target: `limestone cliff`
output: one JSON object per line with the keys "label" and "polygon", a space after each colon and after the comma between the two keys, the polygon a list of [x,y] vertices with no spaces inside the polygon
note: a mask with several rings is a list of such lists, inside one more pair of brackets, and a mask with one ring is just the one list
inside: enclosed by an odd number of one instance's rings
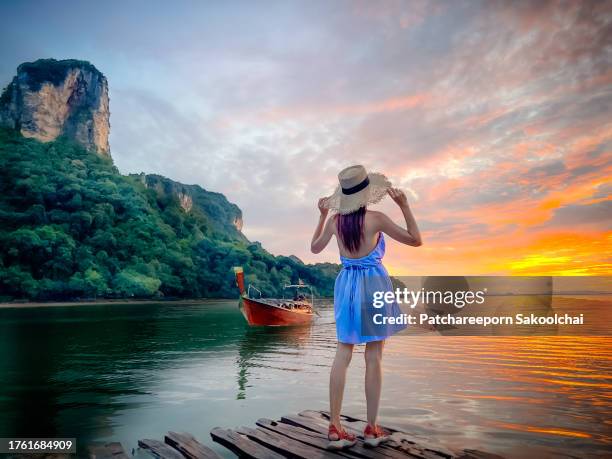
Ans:
{"label": "limestone cliff", "polygon": [[206,190],[198,185],[187,185],[156,174],[128,174],[143,184],[146,188],[154,190],[157,194],[158,200],[162,202],[169,197],[175,197],[185,212],[196,212],[206,219],[211,229],[219,234],[223,234],[231,239],[246,241],[246,237],[241,232],[243,226],[242,211],[238,206],[228,201],[223,194]]}
{"label": "limestone cliff", "polygon": [[19,66],[16,75],[0,96],[0,125],[19,130],[24,137],[32,137],[44,142],[53,140],[60,136],[65,136],[74,140],[86,148],[100,154],[110,156],[108,137],[110,132],[108,84],[104,75],[88,62],[75,60],[40,59],[34,62],[24,63]]}

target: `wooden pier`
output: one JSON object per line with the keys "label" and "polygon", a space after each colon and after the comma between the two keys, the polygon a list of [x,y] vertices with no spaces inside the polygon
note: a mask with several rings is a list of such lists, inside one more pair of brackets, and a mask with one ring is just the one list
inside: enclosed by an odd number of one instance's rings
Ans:
{"label": "wooden pier", "polygon": [[[466,449],[459,450],[447,448],[426,438],[414,435],[390,426],[381,426],[391,433],[391,440],[376,448],[364,447],[362,435],[366,422],[361,419],[346,416],[342,416],[343,427],[358,437],[358,442],[354,447],[340,451],[330,451],[326,449],[327,444],[328,412],[308,410],[295,415],[284,416],[279,420],[259,419],[254,427],[242,427],[231,429],[217,427],[210,432],[212,439],[241,458],[266,459],[339,459],[343,458],[404,459],[504,459],[500,456],[482,451]],[[139,447],[159,459],[221,459],[220,455],[210,448],[197,441],[192,435],[185,433],[168,432],[163,441],[154,439],[143,439],[138,441]],[[129,457],[117,443],[110,443],[108,452],[99,448],[94,452],[90,452],[90,459],[125,459]]]}

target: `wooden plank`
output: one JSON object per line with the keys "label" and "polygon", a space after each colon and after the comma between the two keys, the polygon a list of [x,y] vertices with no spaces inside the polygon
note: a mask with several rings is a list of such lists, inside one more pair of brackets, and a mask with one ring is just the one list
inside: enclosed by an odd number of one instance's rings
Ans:
{"label": "wooden plank", "polygon": [[[346,415],[341,415],[340,417],[343,424],[355,431],[356,431],[362,434],[367,424],[367,421],[362,419],[357,418]],[[426,437],[421,437],[409,434],[397,427],[388,425],[378,424],[384,429],[388,431],[392,434],[397,433],[401,433],[403,439],[411,443],[416,444],[422,441],[427,441]],[[317,420],[321,422],[328,423],[329,421],[329,413],[325,411],[305,410],[297,415],[302,416]]]}
{"label": "wooden plank", "polygon": [[[407,442],[414,445],[422,446],[426,445],[438,448],[438,452],[451,456],[457,452],[448,450],[442,445],[432,441],[428,438],[421,435],[407,433],[401,428],[387,424],[378,424],[384,429],[390,432],[394,442]],[[341,419],[344,423],[348,423],[351,428],[361,432],[365,429],[368,421],[346,415],[341,415]],[[317,413],[324,420],[328,423],[329,417],[329,412],[323,411],[305,410],[299,414],[303,415],[316,417]]]}
{"label": "wooden plank", "polygon": [[160,441],[152,439],[143,439],[138,441],[138,446],[146,450],[154,456],[160,459],[185,459],[183,455],[179,452],[173,448]]}
{"label": "wooden plank", "polygon": [[255,423],[260,427],[286,434],[294,433],[299,434],[305,437],[316,440],[323,440],[327,441],[327,435],[322,432],[315,432],[311,430],[278,421],[274,421],[266,418],[261,418]]}
{"label": "wooden plank", "polygon": [[188,433],[180,433],[169,431],[164,438],[165,443],[177,450],[188,459],[221,459],[221,457],[213,450],[197,441],[194,436]]}
{"label": "wooden plank", "polygon": [[[321,417],[326,420],[329,420],[330,416],[330,412],[323,410],[305,410],[299,413],[299,415],[317,417]],[[361,426],[365,427],[367,421],[363,419],[354,417],[347,415],[341,414],[341,419],[347,422],[353,423],[357,423]],[[382,427],[392,433],[395,432],[401,432],[405,433],[403,429],[398,427],[385,424],[386,425],[378,424]]]}
{"label": "wooden plank", "polygon": [[[282,417],[282,422],[302,427],[327,434],[328,420],[323,418],[320,416],[315,417],[309,416],[295,416],[287,415]],[[428,459],[430,455],[414,444],[402,443],[401,445],[392,441],[390,445],[382,445],[376,448],[376,450],[382,451],[390,449],[395,450],[399,450],[401,454],[422,459]],[[362,434],[349,426],[343,427],[349,432],[353,433],[357,436]],[[440,459],[438,455],[435,459]]]}
{"label": "wooden plank", "polygon": [[[286,436],[325,450],[329,442],[326,434],[318,433],[295,426],[266,419],[261,419],[256,422],[261,427],[277,432]],[[359,441],[355,446],[341,451],[335,451],[339,455],[351,458],[386,459],[403,459],[407,456],[401,452],[393,450],[382,450],[379,448],[373,449],[364,447],[363,442]]]}
{"label": "wooden plank", "polygon": [[320,433],[327,434],[328,428],[327,423],[322,423],[315,419],[301,416],[297,415],[286,415],[281,417],[281,422],[292,425],[309,430]]}
{"label": "wooden plank", "polygon": [[[310,410],[306,410],[299,413],[298,416],[315,421],[320,425],[324,425],[326,432],[329,424],[329,417],[325,415],[321,412]],[[358,437],[363,438],[363,432],[365,425],[362,426],[352,421],[349,421],[345,416],[341,416],[342,426],[347,432],[352,434]]]}
{"label": "wooden plank", "polygon": [[251,439],[258,442],[267,447],[276,451],[284,456],[299,459],[337,459],[341,457],[334,452],[320,449],[292,439],[281,434],[264,429],[253,429],[245,427],[241,427],[238,432],[248,436]]}
{"label": "wooden plank", "polygon": [[[362,436],[362,434],[367,424],[367,421],[360,419],[344,415],[340,416],[343,425],[348,431],[348,428]],[[300,416],[310,418],[326,424],[326,426],[329,422],[329,415],[326,411],[304,410],[297,414]],[[378,424],[382,427],[392,433],[398,432],[400,430],[388,426]]]}
{"label": "wooden plank", "polygon": [[[318,418],[298,415],[286,415],[281,418],[281,422],[289,424],[306,429],[321,433],[327,436],[329,422],[319,416]],[[343,425],[343,428],[349,433],[356,435],[358,437],[362,437],[362,432],[354,429],[349,425]]]}
{"label": "wooden plank", "polygon": [[[390,432],[395,441],[401,441],[421,446],[426,445],[437,448],[439,452],[449,456],[455,455],[456,451],[447,450],[444,446],[430,440],[430,439],[420,435],[410,434],[398,427],[385,424],[378,424],[384,429]],[[352,429],[363,432],[367,424],[367,421],[362,419],[357,418],[346,415],[341,415],[341,420],[349,425]],[[305,410],[299,413],[299,415],[316,418],[320,418],[326,422],[329,420],[329,412],[325,411]]]}
{"label": "wooden plank", "polygon": [[[322,434],[313,432],[308,430],[286,424],[279,423],[268,419],[259,419],[256,423],[261,428],[290,439],[298,441],[305,444],[305,445],[327,451],[328,442],[327,437]],[[336,454],[348,457],[354,457],[338,451]]]}
{"label": "wooden plank", "polygon": [[462,453],[457,459],[505,459],[499,455],[481,451],[477,450],[465,449]]}
{"label": "wooden plank", "polygon": [[110,442],[108,443],[93,443],[88,446],[88,455],[90,459],[129,459],[120,442]]}
{"label": "wooden plank", "polygon": [[[298,426],[327,434],[327,427],[328,421],[320,417],[306,416],[294,416],[288,415],[282,417],[282,422],[287,423],[291,425]],[[427,459],[431,456],[414,444],[400,444],[396,442],[390,442],[392,445],[381,445],[375,449],[386,454],[393,455],[392,451],[399,451],[400,457],[408,455],[412,457],[416,457],[422,459]],[[347,431],[360,436],[362,434],[349,426],[343,426]],[[441,459],[438,455],[435,459]]]}
{"label": "wooden plank", "polygon": [[210,433],[213,440],[214,441],[228,448],[242,458],[263,459],[283,459],[285,457],[269,449],[239,433],[230,429],[223,429],[218,427],[213,429]]}
{"label": "wooden plank", "polygon": [[[420,454],[426,457],[435,457],[452,458],[457,456],[458,452],[450,449],[438,443],[433,442],[426,438],[415,436],[399,430],[398,428],[381,424],[381,427],[390,432],[392,441],[385,443],[384,447],[388,447],[398,449],[402,451],[414,453],[415,448]],[[367,421],[345,415],[341,415],[343,426],[347,431],[355,434],[361,436],[367,424]],[[324,411],[304,410],[298,415],[322,422],[329,422],[329,413]],[[404,442],[409,443],[404,446]]]}
{"label": "wooden plank", "polygon": [[500,456],[476,450],[452,450],[434,442],[425,437],[409,434],[396,427],[386,425],[382,426],[392,434],[390,440],[374,449],[365,447],[363,443],[363,432],[367,421],[345,415],[341,416],[343,426],[348,432],[356,435],[360,441],[354,446],[345,450],[331,451],[326,449],[328,443],[327,436],[330,414],[324,411],[304,410],[297,415],[284,415],[279,422],[268,419],[258,419],[256,429],[245,427],[234,430],[214,429],[211,433],[213,439],[234,451],[241,457],[268,458],[270,454],[275,454],[274,459],[284,457],[299,459],[404,459],[408,458],[429,459],[504,459]]}

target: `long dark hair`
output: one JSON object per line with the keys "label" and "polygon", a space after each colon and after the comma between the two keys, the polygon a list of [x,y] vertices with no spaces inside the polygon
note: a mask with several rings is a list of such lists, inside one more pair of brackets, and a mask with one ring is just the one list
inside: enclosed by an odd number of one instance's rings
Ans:
{"label": "long dark hair", "polygon": [[360,248],[363,237],[364,220],[366,212],[366,207],[362,206],[356,211],[346,214],[338,214],[336,221],[337,232],[345,248],[350,252],[357,252]]}

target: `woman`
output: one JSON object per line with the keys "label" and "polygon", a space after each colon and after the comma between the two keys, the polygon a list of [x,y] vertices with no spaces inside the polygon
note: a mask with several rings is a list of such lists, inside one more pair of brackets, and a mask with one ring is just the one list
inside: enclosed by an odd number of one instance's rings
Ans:
{"label": "woman", "polygon": [[[330,449],[338,449],[354,446],[356,438],[341,428],[340,415],[347,369],[351,359],[354,344],[365,343],[365,387],[367,407],[367,425],[364,432],[364,443],[369,446],[377,446],[388,438],[388,434],[377,425],[377,417],[381,392],[382,376],[381,364],[384,341],[387,337],[401,330],[406,326],[373,325],[372,315],[396,316],[401,313],[396,302],[388,303],[380,309],[374,309],[372,302],[373,291],[393,291],[389,276],[381,262],[385,248],[383,232],[402,243],[416,247],[422,245],[421,236],[403,191],[392,187],[384,175],[376,173],[368,174],[363,166],[357,165],[342,170],[338,176],[340,183],[333,195],[319,200],[320,217],[311,242],[311,251],[316,254],[322,251],[334,235],[338,244],[342,268],[335,281],[334,304],[338,345],[330,376],[330,422],[328,434]],[[399,205],[405,219],[406,229],[396,225],[386,214],[366,209],[367,205],[379,202],[387,194]],[[329,209],[338,212],[327,220]]]}

